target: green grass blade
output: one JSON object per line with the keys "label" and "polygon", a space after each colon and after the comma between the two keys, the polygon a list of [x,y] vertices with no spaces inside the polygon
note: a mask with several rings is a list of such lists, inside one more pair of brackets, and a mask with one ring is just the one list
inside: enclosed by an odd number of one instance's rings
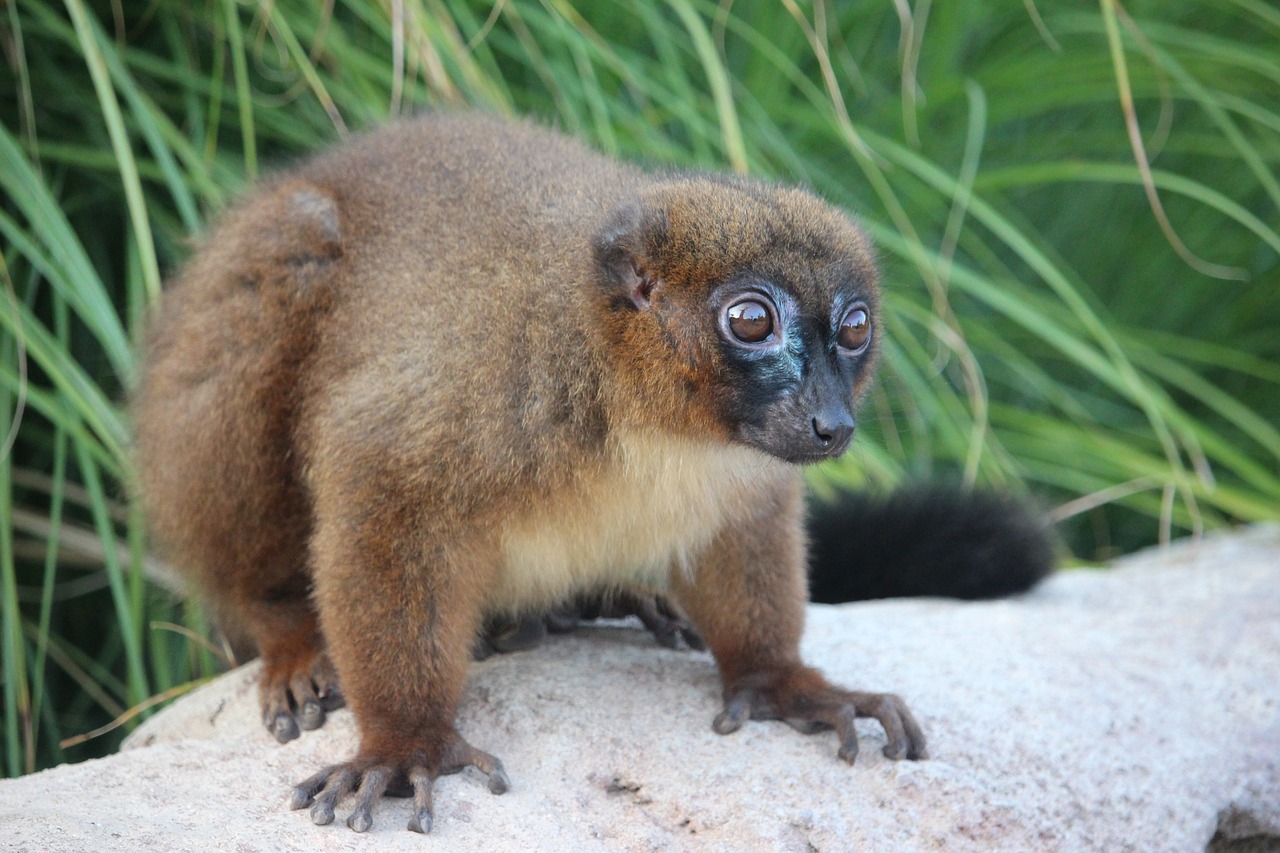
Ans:
{"label": "green grass blade", "polygon": [[[8,132],[0,125],[0,184],[28,222],[29,232],[22,230],[9,215],[0,215],[0,233],[33,264],[37,266],[95,336],[104,349],[113,369],[122,382],[130,383],[134,375],[133,354],[130,343],[104,285],[85,252],[83,245],[45,183]],[[27,234],[36,235],[35,241]]]}
{"label": "green grass blade", "polygon": [[95,20],[91,19],[82,0],[63,0],[75,26],[83,55],[93,81],[102,115],[107,125],[113,148],[119,167],[129,213],[138,243],[138,250],[142,258],[145,282],[152,299],[158,299],[161,279],[153,242],[147,208],[129,138],[101,48],[105,38]]}

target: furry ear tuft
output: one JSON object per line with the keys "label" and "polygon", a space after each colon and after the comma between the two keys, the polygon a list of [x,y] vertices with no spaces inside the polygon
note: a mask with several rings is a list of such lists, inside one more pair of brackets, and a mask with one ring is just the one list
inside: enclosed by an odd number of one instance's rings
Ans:
{"label": "furry ear tuft", "polygon": [[335,200],[329,195],[314,187],[302,186],[289,196],[288,204],[289,214],[297,225],[306,227],[313,231],[318,239],[326,243],[340,244],[342,239],[338,209]]}
{"label": "furry ear tuft", "polygon": [[655,270],[655,252],[666,238],[667,224],[664,211],[632,200],[616,208],[593,240],[593,250],[601,284],[615,307],[642,311],[650,308],[654,294],[662,288],[662,279]]}
{"label": "furry ear tuft", "polygon": [[271,205],[270,228],[260,228],[249,238],[257,248],[244,254],[270,260],[306,278],[317,269],[338,260],[344,253],[344,225],[338,201],[333,194],[317,186],[299,181],[291,181],[281,186],[267,203]]}

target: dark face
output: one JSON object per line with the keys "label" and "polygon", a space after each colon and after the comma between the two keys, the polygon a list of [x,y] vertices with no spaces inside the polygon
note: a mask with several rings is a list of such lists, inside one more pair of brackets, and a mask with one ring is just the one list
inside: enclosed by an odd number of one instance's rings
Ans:
{"label": "dark face", "polygon": [[720,392],[722,418],[733,426],[738,440],[791,463],[808,464],[839,456],[848,448],[854,432],[856,398],[869,379],[875,349],[874,292],[851,276],[842,281],[839,273],[831,273],[832,282],[791,289],[782,277],[748,273],[712,290],[707,308],[715,316],[723,368]]}
{"label": "dark face", "polygon": [[[864,234],[845,216],[806,192],[742,180],[691,178],[661,184],[615,210],[594,241],[606,321],[618,350],[654,399],[654,417],[687,422],[794,464],[816,463],[842,454],[853,438],[855,405],[869,384],[877,350],[878,292],[874,254]],[[658,382],[669,379],[670,398],[657,393]]]}

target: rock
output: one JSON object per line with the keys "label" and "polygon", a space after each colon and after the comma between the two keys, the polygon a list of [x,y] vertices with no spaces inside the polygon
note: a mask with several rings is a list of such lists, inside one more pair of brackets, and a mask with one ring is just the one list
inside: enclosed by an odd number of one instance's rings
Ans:
{"label": "rock", "polygon": [[837,762],[833,733],[804,736],[779,723],[751,723],[723,738],[709,728],[719,706],[719,685],[709,656],[657,648],[647,633],[628,627],[597,627],[475,665],[458,726],[472,742],[502,757],[514,784],[510,793],[493,797],[473,770],[437,782],[435,830],[429,839],[405,831],[410,802],[387,799],[364,836],[347,830],[342,809],[334,825],[320,828],[287,807],[289,784],[353,753],[357,739],[350,712],[337,711],[323,729],[279,747],[259,724],[252,665],[231,672],[179,701],[135,730],[120,754],[0,783],[0,848],[19,851],[388,850],[1127,850],[1273,849],[1280,844],[1280,528],[1261,527],[1138,555],[1111,571],[1063,571],[1021,599],[980,603],[904,600],[811,608],[805,657],[844,685],[895,691],[906,697],[930,736],[930,761],[894,762],[882,758],[883,731],[865,721],[857,767]]}

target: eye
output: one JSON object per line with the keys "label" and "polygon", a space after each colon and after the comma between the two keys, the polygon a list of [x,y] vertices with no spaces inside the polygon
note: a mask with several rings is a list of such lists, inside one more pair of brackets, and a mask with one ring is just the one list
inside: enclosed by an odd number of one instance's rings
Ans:
{"label": "eye", "polygon": [[760,343],[770,337],[774,331],[773,314],[766,304],[756,299],[745,299],[731,305],[725,312],[726,324],[732,335],[740,342],[749,344]]}
{"label": "eye", "polygon": [[838,343],[841,348],[857,354],[865,350],[871,340],[871,319],[868,309],[863,305],[856,305],[847,311],[840,324],[837,336]]}

